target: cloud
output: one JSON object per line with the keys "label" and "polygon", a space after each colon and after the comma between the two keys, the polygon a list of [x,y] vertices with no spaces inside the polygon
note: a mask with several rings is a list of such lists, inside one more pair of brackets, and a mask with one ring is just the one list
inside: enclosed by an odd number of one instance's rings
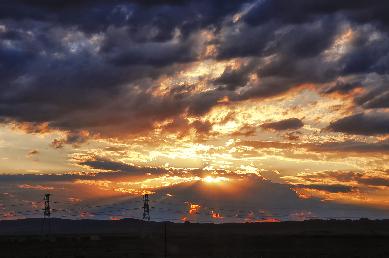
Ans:
{"label": "cloud", "polygon": [[345,152],[366,153],[376,153],[380,154],[389,152],[389,141],[381,141],[373,143],[361,142],[347,141],[345,142],[326,142],[318,144],[312,144],[307,146],[309,150],[319,152]]}
{"label": "cloud", "polygon": [[[383,210],[355,204],[345,204],[313,197],[304,199],[293,190],[297,185],[282,183],[275,183],[258,176],[250,175],[244,176],[240,175],[227,181],[209,182],[201,180],[189,181],[184,180],[179,183],[166,186],[166,182],[156,189],[150,197],[153,203],[152,218],[160,218],[179,219],[188,215],[190,204],[200,205],[199,214],[192,214],[191,220],[200,220],[215,221],[211,214],[218,213],[224,222],[233,221],[243,222],[249,215],[257,219],[273,217],[283,220],[294,219],[294,213],[309,213],[311,217],[327,218],[332,217],[365,217],[374,218],[387,216],[387,210]],[[12,203],[10,198],[3,198],[5,207],[11,207],[16,204],[18,211],[28,216],[41,216],[41,212],[35,213],[30,211],[32,205],[36,206],[38,201],[42,199],[42,190],[52,192],[56,217],[62,215],[69,216],[77,212],[77,217],[81,209],[96,215],[96,218],[104,218],[104,214],[110,216],[120,210],[121,214],[127,217],[140,216],[139,212],[128,212],[135,207],[139,211],[140,195],[143,191],[132,191],[130,181],[125,178],[116,177],[117,172],[110,172],[93,175],[14,175],[10,176],[0,175],[0,187],[9,194],[12,194]],[[332,194],[349,194],[352,190],[345,184],[324,184],[319,181],[306,185],[301,184],[301,188],[309,188],[328,192]],[[343,179],[357,178],[357,173],[343,175]],[[341,179],[341,173],[333,174],[327,175]],[[73,202],[75,192],[78,198],[82,198],[82,201]],[[78,184],[73,183],[76,177],[81,179]],[[376,185],[385,184],[376,179]],[[117,192],[113,196],[113,190],[116,186]],[[142,185],[147,185],[148,181],[142,181]],[[103,197],[104,204],[100,203],[102,199],[95,196]],[[129,198],[129,192],[134,198]],[[316,180],[323,180],[319,176]],[[116,185],[112,180],[116,178]],[[96,191],[97,187],[102,189]],[[314,177],[319,175],[310,175]]]}
{"label": "cloud", "polygon": [[[5,18],[11,18],[17,20],[28,19],[37,20],[41,22],[53,22],[70,27],[77,26],[81,29],[88,32],[94,32],[107,29],[111,25],[118,27],[131,26],[132,32],[142,40],[149,38],[162,41],[172,37],[173,32],[176,26],[185,31],[193,30],[193,27],[204,26],[216,23],[225,16],[237,10],[242,2],[235,0],[231,1],[222,5],[223,1],[217,0],[215,1],[171,0],[141,1],[137,0],[122,0],[110,2],[102,1],[80,1],[76,3],[75,1],[58,1],[54,4],[47,1],[29,2],[31,1],[23,1],[8,2],[4,4],[0,15]],[[156,28],[151,35],[141,31],[146,28]]]}
{"label": "cloud", "polygon": [[[156,192],[157,195],[163,195],[170,194],[176,197],[176,202],[186,202],[199,203],[211,207],[215,205],[223,206],[223,202],[240,206],[242,200],[246,200],[244,205],[249,205],[255,203],[257,207],[266,208],[273,207],[276,202],[278,206],[293,207],[299,200],[298,196],[291,190],[289,186],[272,182],[256,176],[247,176],[242,180],[239,179],[225,182],[220,184],[208,185],[204,182],[196,182],[181,184],[161,189]],[[228,188],[235,189],[229,193]],[[270,192],[274,193],[270,196],[266,195]]]}
{"label": "cloud", "polygon": [[[291,150],[292,149],[303,149],[310,152],[323,153],[346,153],[349,155],[353,154],[364,155],[372,154],[373,155],[380,155],[385,154],[389,152],[389,142],[386,140],[382,141],[372,142],[346,141],[338,141],[317,143],[311,142],[313,143],[286,142],[278,141],[244,141],[236,142],[237,146],[247,146],[252,147],[258,149],[266,149],[270,148]],[[295,138],[287,139],[295,141]]]}
{"label": "cloud", "polygon": [[373,113],[361,113],[353,115],[346,117],[331,123],[328,127],[329,130],[336,132],[341,132],[349,134],[364,135],[374,135],[389,134],[389,114],[385,112],[375,112]]}
{"label": "cloud", "polygon": [[350,186],[351,185],[333,184],[299,184],[295,186],[297,187],[295,188],[311,189],[333,193],[348,193],[353,191],[354,187]]}
{"label": "cloud", "polygon": [[35,185],[25,184],[22,184],[18,185],[18,188],[23,189],[30,189],[44,191],[50,190],[54,190],[54,187],[50,186]]}
{"label": "cloud", "polygon": [[296,147],[296,144],[292,143],[283,142],[271,141],[242,141],[237,143],[238,146],[248,146],[256,148],[269,148],[284,149]]}
{"label": "cloud", "polygon": [[290,119],[281,120],[281,121],[265,123],[261,125],[261,128],[274,130],[278,131],[285,130],[294,130],[299,129],[304,126],[303,122],[300,119],[296,118],[288,118]]}
{"label": "cloud", "polygon": [[332,85],[328,88],[324,90],[325,95],[326,94],[330,94],[335,92],[344,94],[348,93],[353,90],[361,87],[361,83],[359,82],[348,82],[338,81],[333,85]]}
{"label": "cloud", "polygon": [[[153,123],[180,116],[188,108],[195,114],[208,111],[219,97],[214,98],[206,110],[197,111],[196,101],[201,99],[186,93],[181,100],[173,96],[159,97],[151,95],[151,89],[161,75],[173,75],[180,64],[198,60],[197,48],[201,50],[201,36],[199,31],[202,26],[196,26],[197,21],[189,21],[195,15],[188,15],[204,4],[199,3],[192,6],[161,1],[146,5],[136,1],[118,1],[124,4],[100,2],[92,2],[88,4],[62,3],[63,8],[55,9],[50,3],[34,4],[25,2],[7,3],[2,10],[3,17],[9,17],[3,37],[8,37],[10,45],[0,45],[2,89],[0,96],[2,103],[0,117],[19,122],[46,123],[50,127],[70,131],[86,130],[103,135],[112,134],[123,136],[133,132],[153,129]],[[201,17],[210,22],[217,20],[218,14],[222,16],[236,8],[237,3],[223,4],[223,7],[200,8],[212,12],[207,15],[203,12]],[[22,23],[21,20],[31,18],[30,23]],[[48,24],[52,29],[43,26],[34,26],[38,24]],[[127,122],[136,119],[137,123]],[[70,16],[78,18],[68,20]],[[49,66],[51,73],[46,73]]]}
{"label": "cloud", "polygon": [[244,87],[248,82],[250,78],[249,77],[256,65],[255,62],[251,62],[247,64],[244,64],[240,67],[236,69],[232,68],[233,67],[228,66],[218,78],[213,81],[214,84],[224,89],[227,89],[232,91],[238,89],[236,88]]}
{"label": "cloud", "polygon": [[75,147],[80,145],[86,142],[89,138],[89,133],[87,131],[83,131],[79,132],[69,132],[64,139],[54,139],[51,144],[52,147],[56,149],[60,149],[64,147],[64,144],[67,144],[75,146]]}
{"label": "cloud", "polygon": [[369,22],[378,22],[385,26],[389,23],[383,11],[389,7],[387,3],[378,0],[370,1],[344,2],[321,0],[316,1],[312,3],[308,1],[300,0],[295,1],[293,6],[286,0],[275,0],[273,1],[263,1],[256,5],[244,18],[247,23],[254,25],[263,24],[272,19],[276,20],[282,23],[293,24],[303,23],[319,17],[336,13],[340,13],[344,15],[348,18],[356,22],[364,23]]}
{"label": "cloud", "polygon": [[[49,181],[50,182],[60,182],[71,181],[78,178],[83,178],[83,175],[73,174],[40,174],[42,175],[34,174],[1,174],[0,177],[2,182],[8,183],[13,182],[33,182],[40,183]],[[84,176],[88,177],[87,175]]]}
{"label": "cloud", "polygon": [[[112,176],[117,177],[125,175],[144,175],[147,173],[154,174],[158,174],[167,173],[168,171],[162,168],[142,167],[135,166],[120,162],[110,160],[102,158],[96,157],[96,158],[79,162],[78,164],[87,167],[91,169],[96,169],[106,171],[110,171],[121,172],[120,174],[116,173]],[[105,174],[108,175],[110,174]]]}
{"label": "cloud", "polygon": [[[87,131],[96,136],[126,138],[135,134],[151,132],[159,124],[189,116],[199,120],[189,126],[204,134],[210,130],[211,125],[198,119],[218,105],[224,105],[219,101],[227,96],[230,102],[267,98],[286,94],[291,90],[314,84],[318,87],[333,85],[326,93],[340,92],[345,94],[359,87],[366,92],[366,96],[355,96],[355,103],[367,109],[384,108],[387,102],[386,84],[377,82],[384,80],[389,62],[387,54],[389,50],[388,25],[385,11],[388,6],[381,1],[359,1],[352,4],[321,0],[314,4],[299,0],[293,3],[282,0],[252,2],[248,1],[163,0],[149,1],[122,0],[109,2],[105,1],[58,1],[54,4],[49,1],[4,1],[0,13],[0,22],[2,26],[0,50],[0,120],[5,123],[30,124],[30,132],[38,132],[37,127],[44,124],[46,129],[58,129],[75,134],[81,131]],[[169,91],[165,94],[160,94],[157,89],[163,79],[170,79],[172,85],[166,85],[170,89],[177,87],[174,79],[196,63],[206,60],[228,62],[223,71],[214,78],[208,74],[191,84],[201,85],[201,90]],[[85,141],[80,138],[74,143],[69,139],[55,139],[53,146],[60,149],[65,144],[81,144]],[[249,3],[253,7],[242,14],[240,21],[234,21],[233,16],[241,11]],[[285,129],[297,129],[303,126],[301,121],[295,125]],[[345,32],[351,31],[349,39],[342,41]],[[183,126],[182,131],[188,130],[188,126]]]}
{"label": "cloud", "polygon": [[[352,216],[360,216],[365,212],[369,213],[374,211],[363,210],[357,205],[345,205],[330,201],[322,201],[316,198],[302,199],[292,189],[294,185],[275,183],[256,176],[249,176],[240,180],[230,181],[217,185],[208,186],[204,182],[186,183],[175,185],[157,190],[151,198],[158,200],[165,200],[173,204],[178,209],[185,209],[185,203],[200,205],[198,209],[200,215],[190,216],[188,204],[186,207],[189,217],[193,220],[200,219],[204,219],[204,214],[210,214],[211,210],[220,214],[224,221],[230,221],[231,217],[244,219],[251,212],[257,218],[272,216],[282,220],[291,219],[292,214],[299,212],[309,212],[312,217],[328,217],[339,216],[343,217]],[[312,185],[312,188],[333,193],[349,193],[353,188],[346,185],[318,185]],[[165,197],[168,195],[172,197]]]}
{"label": "cloud", "polygon": [[58,139],[54,139],[51,143],[51,146],[56,149],[60,149],[64,147],[63,142],[63,141]]}
{"label": "cloud", "polygon": [[176,117],[178,118],[174,119],[170,122],[162,126],[162,129],[164,133],[176,133],[177,137],[181,138],[182,137],[190,134],[192,130],[198,136],[210,135],[212,133],[211,132],[213,124],[208,121],[204,121],[198,120],[190,121],[187,119],[183,117]]}
{"label": "cloud", "polygon": [[254,126],[245,124],[238,130],[231,133],[231,136],[242,136],[240,135],[246,136],[250,136],[255,135],[256,131],[257,128]]}
{"label": "cloud", "polygon": [[389,178],[375,177],[361,177],[357,179],[359,183],[371,186],[380,186],[389,187]]}
{"label": "cloud", "polygon": [[378,93],[378,95],[368,100],[364,103],[363,102],[363,107],[368,109],[377,108],[389,108],[389,91],[386,91],[382,93]]}
{"label": "cloud", "polygon": [[[372,171],[361,172],[351,171],[321,171],[323,172],[307,173],[303,173],[299,174],[295,177],[285,177],[286,180],[293,179],[303,180],[306,183],[302,184],[296,184],[298,187],[315,189],[320,190],[320,189],[315,188],[315,186],[322,187],[321,185],[329,186],[329,190],[333,185],[335,188],[339,186],[338,190],[342,190],[342,188],[342,186],[349,187],[350,192],[358,187],[354,184],[358,184],[361,186],[366,186],[371,187],[380,186],[389,187],[389,179],[386,175]],[[338,182],[336,183],[320,184],[324,181],[329,182]],[[351,183],[354,186],[350,186]],[[312,185],[314,187],[308,187]],[[345,188],[343,190],[347,190]]]}
{"label": "cloud", "polygon": [[34,150],[29,151],[28,153],[28,157],[31,157],[39,154],[39,151],[34,149]]}

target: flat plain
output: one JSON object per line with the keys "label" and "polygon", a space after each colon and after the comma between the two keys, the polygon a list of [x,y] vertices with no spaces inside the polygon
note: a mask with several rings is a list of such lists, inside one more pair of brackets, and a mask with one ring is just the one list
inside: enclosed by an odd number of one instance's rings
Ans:
{"label": "flat plain", "polygon": [[227,224],[203,224],[189,223],[147,222],[129,219],[115,221],[83,220],[70,220],[50,219],[50,231],[46,220],[42,231],[42,219],[28,219],[27,220],[5,221],[0,221],[0,247],[2,251],[1,257],[11,257],[15,258],[30,257],[54,257],[58,258],[67,257],[185,257],[219,257],[223,258],[258,257],[389,257],[389,220],[372,221],[368,220],[347,221],[331,220],[315,220],[299,222]]}

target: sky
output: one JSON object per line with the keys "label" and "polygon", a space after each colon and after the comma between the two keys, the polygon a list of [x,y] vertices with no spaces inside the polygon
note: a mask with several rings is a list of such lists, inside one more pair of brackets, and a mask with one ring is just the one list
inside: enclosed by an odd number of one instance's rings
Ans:
{"label": "sky", "polygon": [[386,1],[282,0],[230,1],[212,0],[115,0],[111,1],[37,0],[6,0],[0,2],[0,219],[15,219],[41,216],[42,198],[45,193],[52,193],[53,217],[78,219],[88,218],[101,219],[142,218],[142,194],[150,193],[151,219],[176,221],[251,222],[338,218],[389,218],[389,208],[389,5]]}

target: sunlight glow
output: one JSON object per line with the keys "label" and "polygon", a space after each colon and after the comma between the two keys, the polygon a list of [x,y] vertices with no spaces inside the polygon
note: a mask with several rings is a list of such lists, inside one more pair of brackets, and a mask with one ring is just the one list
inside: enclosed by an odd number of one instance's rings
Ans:
{"label": "sunlight glow", "polygon": [[201,180],[207,183],[220,183],[225,181],[229,181],[229,178],[223,177],[218,177],[208,176],[204,178]]}

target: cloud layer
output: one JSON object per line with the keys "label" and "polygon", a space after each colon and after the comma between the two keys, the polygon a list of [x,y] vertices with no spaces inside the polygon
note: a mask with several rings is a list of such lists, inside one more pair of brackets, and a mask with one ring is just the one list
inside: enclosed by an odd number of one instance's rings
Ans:
{"label": "cloud layer", "polygon": [[[357,85],[364,88],[364,94],[355,99],[356,104],[368,109],[385,107],[387,92],[386,74],[388,62],[387,53],[388,47],[387,20],[384,12],[389,7],[381,1],[360,1],[350,4],[322,0],[313,5],[305,1],[294,1],[292,9],[288,1],[259,1],[253,2],[231,1],[227,4],[220,1],[123,1],[108,2],[103,1],[59,2],[40,1],[32,3],[25,1],[3,1],[0,15],[1,103],[0,116],[2,120],[35,123],[48,123],[49,127],[70,131],[87,130],[95,134],[122,136],[141,131],[149,131],[155,127],[155,123],[178,118],[184,115],[201,116],[220,104],[220,100],[227,96],[231,101],[262,98],[278,95],[305,84],[339,84],[339,78],[344,85]],[[200,78],[201,83],[205,83],[207,90],[188,90],[176,83],[170,81],[169,91],[163,94],[157,94],[157,89],[163,76],[173,77],[192,66],[194,62],[207,60],[241,60],[238,66],[226,66],[220,76],[213,78]],[[385,117],[376,116],[375,130],[362,133],[388,133],[382,127],[388,124]],[[333,86],[327,94],[335,92],[346,93],[356,86]],[[343,130],[341,125],[352,118],[332,123],[335,130]],[[363,79],[372,74],[376,74],[374,79]],[[355,120],[368,115],[356,115]]]}

